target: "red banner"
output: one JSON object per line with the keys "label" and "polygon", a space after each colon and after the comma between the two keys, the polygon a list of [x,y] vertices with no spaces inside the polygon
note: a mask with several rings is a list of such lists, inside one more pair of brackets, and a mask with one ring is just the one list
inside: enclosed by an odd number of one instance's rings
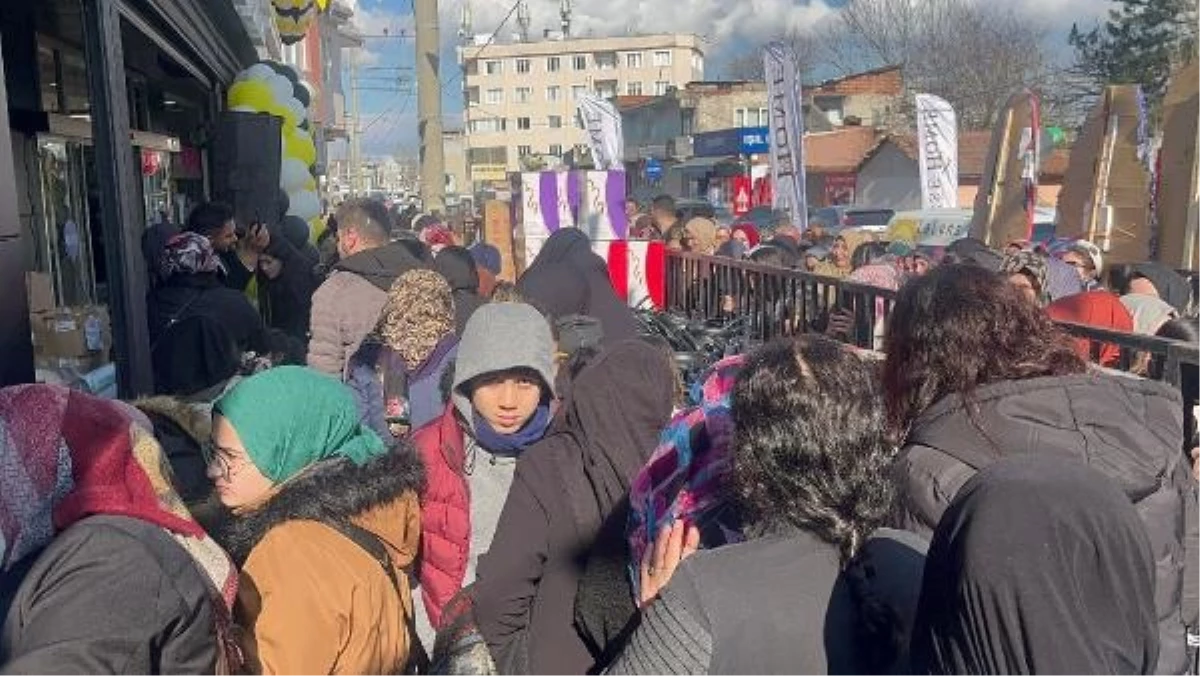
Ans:
{"label": "red banner", "polygon": [[854,203],[856,190],[857,176],[851,172],[844,174],[827,174],[824,178],[824,198],[825,206],[849,205]]}
{"label": "red banner", "polygon": [[732,212],[734,216],[741,216],[749,212],[752,207],[752,186],[750,176],[738,176],[733,178]]}

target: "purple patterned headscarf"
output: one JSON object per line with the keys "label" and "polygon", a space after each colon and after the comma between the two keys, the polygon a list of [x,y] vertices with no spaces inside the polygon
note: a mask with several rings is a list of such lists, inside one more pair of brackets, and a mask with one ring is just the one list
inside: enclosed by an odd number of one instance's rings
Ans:
{"label": "purple patterned headscarf", "polygon": [[167,243],[159,260],[159,270],[161,278],[165,280],[178,275],[187,275],[221,273],[225,272],[224,265],[215,252],[209,239],[199,234],[191,232],[183,232],[172,237]]}

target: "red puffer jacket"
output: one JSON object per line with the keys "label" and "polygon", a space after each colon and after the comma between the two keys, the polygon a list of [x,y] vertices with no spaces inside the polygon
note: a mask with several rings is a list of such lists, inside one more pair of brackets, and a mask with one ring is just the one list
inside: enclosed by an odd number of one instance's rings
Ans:
{"label": "red puffer jacket", "polygon": [[443,610],[452,597],[461,589],[467,568],[471,537],[470,496],[468,483],[464,471],[465,451],[463,433],[452,402],[442,415],[416,431],[412,439],[426,467],[426,490],[420,497],[422,538],[419,577],[423,600],[431,623],[435,629],[440,628]]}

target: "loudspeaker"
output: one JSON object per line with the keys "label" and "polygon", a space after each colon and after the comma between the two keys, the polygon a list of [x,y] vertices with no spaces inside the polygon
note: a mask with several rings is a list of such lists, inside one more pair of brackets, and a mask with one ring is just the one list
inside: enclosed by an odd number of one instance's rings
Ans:
{"label": "loudspeaker", "polygon": [[280,204],[281,137],[282,119],[269,114],[226,111],[221,113],[211,145],[213,199],[225,202],[232,206],[239,231],[244,231],[251,223],[260,222],[270,225],[273,230],[278,226],[285,206]]}

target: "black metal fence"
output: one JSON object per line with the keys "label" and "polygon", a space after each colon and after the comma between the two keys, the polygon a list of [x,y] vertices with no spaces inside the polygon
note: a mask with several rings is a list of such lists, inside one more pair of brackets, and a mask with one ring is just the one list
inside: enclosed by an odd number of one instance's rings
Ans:
{"label": "black metal fence", "polygon": [[[741,319],[754,342],[812,331],[824,332],[864,349],[881,350],[884,325],[897,295],[891,290],[838,280],[801,271],[670,250],[666,263],[666,310],[691,318],[717,322]],[[1184,342],[1063,322],[1059,325],[1074,336],[1090,339],[1094,361],[1106,344],[1118,347],[1120,354],[1117,369],[1180,386],[1185,367],[1194,371],[1200,364],[1200,348]]]}

